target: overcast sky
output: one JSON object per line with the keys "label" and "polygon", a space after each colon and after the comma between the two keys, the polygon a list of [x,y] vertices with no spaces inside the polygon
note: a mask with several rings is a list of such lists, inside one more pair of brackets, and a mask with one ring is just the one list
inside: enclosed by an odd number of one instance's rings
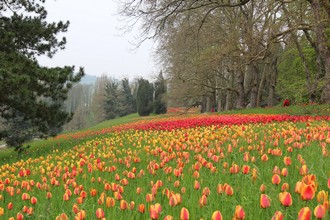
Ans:
{"label": "overcast sky", "polygon": [[100,76],[104,74],[120,79],[124,77],[132,78],[142,76],[145,78],[150,78],[158,72],[152,56],[154,45],[151,41],[145,43],[135,51],[134,46],[129,42],[133,42],[138,33],[138,29],[132,33],[123,35],[119,28],[123,25],[117,15],[117,1],[113,0],[47,0],[45,5],[48,12],[48,21],[70,20],[70,25],[68,31],[65,35],[67,39],[66,49],[57,53],[52,59],[45,57],[39,59],[40,64],[44,66],[55,67],[53,66],[75,65],[77,70],[79,66],[84,67],[86,74]]}

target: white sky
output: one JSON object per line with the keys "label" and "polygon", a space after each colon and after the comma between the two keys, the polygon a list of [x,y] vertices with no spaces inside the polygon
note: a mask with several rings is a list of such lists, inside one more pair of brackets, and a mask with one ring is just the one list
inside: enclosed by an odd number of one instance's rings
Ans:
{"label": "white sky", "polygon": [[137,30],[129,34],[123,35],[123,31],[118,29],[124,25],[119,19],[117,15],[117,1],[111,0],[47,0],[45,6],[48,13],[48,21],[70,20],[70,25],[68,31],[64,35],[67,39],[66,50],[58,51],[52,59],[46,57],[40,57],[39,61],[40,65],[52,67],[68,65],[72,65],[76,66],[76,71],[81,66],[85,68],[86,74],[100,76],[103,74],[120,79],[127,77],[131,79],[138,77],[150,78],[158,73],[154,60],[152,56],[154,44],[150,41],[143,44],[136,50],[132,50],[136,47],[129,42],[134,42],[136,36],[139,34]]}

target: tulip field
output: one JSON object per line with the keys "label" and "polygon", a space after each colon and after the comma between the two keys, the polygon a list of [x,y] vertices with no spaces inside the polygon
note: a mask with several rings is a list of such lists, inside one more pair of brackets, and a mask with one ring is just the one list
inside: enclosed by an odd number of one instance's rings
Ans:
{"label": "tulip field", "polygon": [[100,130],[60,135],[53,139],[68,141],[85,136],[93,137],[88,141],[81,142],[70,149],[62,151],[58,149],[44,155],[0,165],[0,219],[84,219],[88,220],[99,219],[115,220],[142,219],[178,220],[263,219],[275,220],[288,219],[330,219],[330,117],[249,114],[245,115],[221,115],[217,114],[203,115],[195,115],[157,118],[150,120],[141,120]]}

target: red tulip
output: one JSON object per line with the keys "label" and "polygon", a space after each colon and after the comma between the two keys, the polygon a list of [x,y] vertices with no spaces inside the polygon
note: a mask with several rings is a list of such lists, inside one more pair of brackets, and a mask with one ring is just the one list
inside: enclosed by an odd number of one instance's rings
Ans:
{"label": "red tulip", "polygon": [[222,215],[220,211],[215,211],[214,213],[213,211],[212,218],[211,220],[222,220]]}
{"label": "red tulip", "polygon": [[243,175],[244,174],[248,174],[250,170],[250,166],[246,165],[243,165],[242,170]]}
{"label": "red tulip", "polygon": [[298,214],[298,220],[310,220],[311,218],[311,209],[310,211],[309,207],[305,207],[301,209]]}
{"label": "red tulip", "polygon": [[278,174],[274,174],[272,178],[272,183],[276,185],[278,185],[281,181],[281,179],[279,175]]}
{"label": "red tulip", "polygon": [[232,196],[234,192],[233,188],[229,185],[225,185],[224,188],[225,192],[228,196]]}
{"label": "red tulip", "polygon": [[27,193],[23,193],[22,196],[22,200],[29,200],[30,199],[30,195]]}
{"label": "red tulip", "polygon": [[310,185],[306,185],[302,187],[301,192],[301,198],[304,200],[309,200],[313,199],[315,195],[315,191],[313,187]]}
{"label": "red tulip", "polygon": [[100,208],[99,207],[96,211],[96,217],[99,219],[101,219],[105,217],[104,211]]}
{"label": "red tulip", "polygon": [[79,208],[77,204],[74,204],[72,208],[72,210],[76,215],[79,211]]}
{"label": "red tulip", "polygon": [[8,210],[12,210],[13,208],[13,203],[11,202],[9,202],[7,206]]}
{"label": "red tulip", "polygon": [[260,197],[260,207],[262,208],[266,208],[270,207],[270,199],[266,194],[262,194]]}
{"label": "red tulip", "polygon": [[52,193],[51,192],[47,192],[46,196],[48,200],[49,199],[52,198]]}
{"label": "red tulip", "polygon": [[184,207],[183,207],[180,212],[180,220],[189,220],[189,211]]}
{"label": "red tulip", "polygon": [[21,213],[17,213],[16,218],[18,220],[23,220],[24,219],[24,215]]}
{"label": "red tulip", "polygon": [[32,197],[30,201],[32,205],[35,205],[37,202],[37,198],[36,197]]}
{"label": "red tulip", "polygon": [[317,219],[321,219],[325,217],[326,213],[326,210],[324,206],[323,205],[319,205],[315,207],[314,211],[314,215]]}
{"label": "red tulip", "polygon": [[279,199],[282,205],[286,207],[291,206],[292,204],[292,198],[290,193],[285,191],[286,192],[283,192],[279,193]]}
{"label": "red tulip", "polygon": [[27,211],[28,216],[29,215],[32,215],[34,211],[32,207],[29,207]]}
{"label": "red tulip", "polygon": [[264,162],[268,161],[268,156],[265,154],[263,154],[261,158],[262,161]]}
{"label": "red tulip", "polygon": [[239,204],[237,207],[236,205],[234,217],[233,219],[237,220],[241,220],[245,219],[245,213],[243,209]]}
{"label": "red tulip", "polygon": [[276,211],[273,216],[271,220],[283,220],[284,216],[281,211]]}

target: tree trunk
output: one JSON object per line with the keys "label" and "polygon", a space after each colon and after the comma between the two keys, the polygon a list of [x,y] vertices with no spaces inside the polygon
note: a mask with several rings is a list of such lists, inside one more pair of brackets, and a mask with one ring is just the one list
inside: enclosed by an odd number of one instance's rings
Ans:
{"label": "tree trunk", "polygon": [[251,64],[251,68],[250,69],[252,72],[252,85],[250,97],[250,107],[252,108],[256,108],[257,106],[257,102],[258,86],[258,71],[256,66],[254,65],[256,64]]}
{"label": "tree trunk", "polygon": [[218,90],[217,97],[217,110],[218,112],[223,111],[222,99],[223,91],[222,90]]}
{"label": "tree trunk", "polygon": [[237,106],[235,106],[239,109],[244,109],[245,107],[245,98],[244,81],[244,72],[241,70],[237,70],[239,71],[238,80],[238,95]]}
{"label": "tree trunk", "polygon": [[325,73],[324,84],[323,90],[321,98],[321,102],[329,104],[330,102],[330,51],[327,45],[328,40],[325,31],[325,27],[323,23],[321,14],[322,12],[323,11],[319,0],[308,0],[310,3],[314,17],[316,24],[314,28],[314,29],[316,36],[316,42],[319,53],[321,57],[321,60],[323,60]]}
{"label": "tree trunk", "polygon": [[275,90],[277,79],[278,72],[277,65],[278,58],[276,57],[272,63],[272,67],[270,73],[270,82],[268,94],[268,107],[273,107],[274,105],[274,98]]}
{"label": "tree trunk", "polygon": [[260,106],[262,99],[262,95],[266,80],[266,71],[265,68],[262,74],[262,77],[259,84],[257,96],[257,107],[261,107]]}

